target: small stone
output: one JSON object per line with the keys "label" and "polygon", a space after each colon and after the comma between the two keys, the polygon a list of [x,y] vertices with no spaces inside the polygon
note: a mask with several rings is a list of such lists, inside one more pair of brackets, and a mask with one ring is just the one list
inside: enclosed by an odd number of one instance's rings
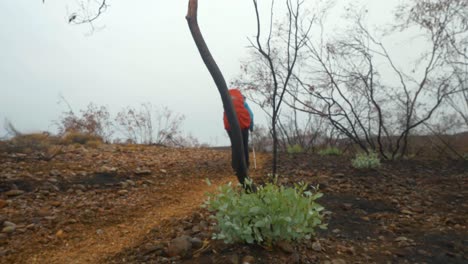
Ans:
{"label": "small stone", "polygon": [[335,234],[340,233],[340,229],[333,229],[332,232],[333,233]]}
{"label": "small stone", "polygon": [[122,188],[126,188],[130,185],[126,182],[121,182],[120,184]]}
{"label": "small stone", "polygon": [[130,180],[125,181],[131,186],[135,186],[136,184],[134,181],[129,179]]}
{"label": "small stone", "polygon": [[8,191],[4,194],[9,197],[18,196],[24,193],[24,191],[20,190],[14,190],[16,189]]}
{"label": "small stone", "polygon": [[401,212],[401,213],[411,215],[415,214],[414,213],[406,209],[403,209]]}
{"label": "small stone", "polygon": [[407,238],[403,236],[399,237],[394,240],[395,242],[408,241],[408,238]]}
{"label": "small stone", "polygon": [[255,262],[255,258],[252,256],[249,255],[242,258],[242,264],[254,264]]}
{"label": "small stone", "polygon": [[97,229],[96,232],[97,235],[101,235],[105,233],[104,232],[102,229]]}
{"label": "small stone", "polygon": [[55,237],[62,238],[63,238],[65,234],[63,230],[61,229],[57,231],[55,235],[57,236]]}
{"label": "small stone", "polygon": [[201,239],[197,238],[191,238],[190,241],[192,244],[192,248],[197,249],[198,249],[202,248],[204,243],[203,242]]}
{"label": "small stone", "polygon": [[49,174],[51,176],[59,176],[60,175],[60,171],[59,171],[55,169],[54,169],[50,171]]}
{"label": "small stone", "polygon": [[192,228],[192,233],[195,234],[199,233],[201,230],[200,226],[198,225],[194,225]]}
{"label": "small stone", "polygon": [[227,263],[232,264],[239,264],[239,256],[237,254],[233,254],[229,256],[228,259],[229,262]]}
{"label": "small stone", "polygon": [[181,257],[185,257],[189,255],[192,248],[191,238],[187,236],[182,236],[176,238],[171,241],[167,249],[166,250],[167,255],[171,257],[179,256]]}
{"label": "small stone", "polygon": [[12,233],[16,230],[16,226],[7,226],[2,229],[2,233],[8,233],[6,234]]}
{"label": "small stone", "polygon": [[164,174],[168,172],[164,169],[160,169],[160,172],[164,173]]}
{"label": "small stone", "polygon": [[333,259],[331,262],[331,264],[346,264],[346,261],[342,259]]}
{"label": "small stone", "polygon": [[118,193],[120,195],[124,195],[128,194],[128,191],[126,190],[119,190]]}
{"label": "small stone", "polygon": [[138,168],[133,172],[137,175],[148,175],[152,173],[152,171],[148,169],[142,169]]}
{"label": "small stone", "polygon": [[281,241],[277,243],[276,246],[286,253],[290,254],[296,251],[294,249],[290,242],[286,241]]}
{"label": "small stone", "polygon": [[350,203],[344,203],[343,205],[343,209],[346,210],[350,210],[351,209],[353,205]]}
{"label": "small stone", "polygon": [[4,221],[3,224],[5,227],[10,226],[15,226],[16,228],[16,224],[12,222],[8,221]]}
{"label": "small stone", "polygon": [[62,204],[61,203],[60,201],[55,201],[51,202],[51,205],[57,207],[58,207]]}
{"label": "small stone", "polygon": [[312,249],[315,251],[319,252],[323,250],[322,249],[320,242],[314,242],[312,245]]}
{"label": "small stone", "polygon": [[291,255],[288,259],[288,262],[286,263],[297,264],[295,263],[300,263],[301,259],[299,254],[296,252],[292,254]]}
{"label": "small stone", "polygon": [[113,173],[117,172],[117,168],[113,167],[106,166],[102,166],[100,171],[106,173]]}

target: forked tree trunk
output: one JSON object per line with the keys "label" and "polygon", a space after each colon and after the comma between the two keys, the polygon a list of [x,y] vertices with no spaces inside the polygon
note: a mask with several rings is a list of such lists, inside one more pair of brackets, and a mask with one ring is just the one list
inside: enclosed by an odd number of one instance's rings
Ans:
{"label": "forked tree trunk", "polygon": [[212,56],[202,35],[197,20],[197,16],[198,0],[189,0],[188,12],[186,18],[193,38],[201,56],[213,79],[219,91],[228,120],[231,127],[232,137],[231,136],[232,154],[232,166],[240,183],[245,187],[245,179],[248,178],[248,173],[243,148],[241,131],[240,127],[230,94],[229,94],[226,82],[220,70]]}

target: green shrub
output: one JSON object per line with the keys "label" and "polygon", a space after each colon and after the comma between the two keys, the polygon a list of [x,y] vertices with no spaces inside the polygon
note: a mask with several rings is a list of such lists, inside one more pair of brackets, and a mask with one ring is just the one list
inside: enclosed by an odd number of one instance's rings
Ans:
{"label": "green shrub", "polygon": [[368,154],[364,153],[360,153],[356,155],[355,159],[352,160],[352,165],[354,168],[361,169],[371,169],[380,167],[381,163],[380,162],[379,156],[375,153],[372,152]]}
{"label": "green shrub", "polygon": [[298,184],[291,188],[269,183],[262,187],[258,187],[257,192],[251,193],[239,188],[233,188],[230,184],[219,187],[219,194],[210,194],[205,206],[211,211],[216,213],[213,217],[216,219],[219,227],[219,233],[214,234],[213,238],[224,240],[225,243],[242,242],[270,245],[279,241],[285,241],[305,239],[309,239],[314,233],[315,227],[326,228],[326,224],[322,224],[322,216],[320,213],[324,208],[314,201],[322,196],[320,192],[313,193],[306,190],[307,184]]}
{"label": "green shrub", "polygon": [[342,155],[342,151],[336,147],[328,147],[328,148],[321,150],[317,153],[322,156],[338,156]]}
{"label": "green shrub", "polygon": [[290,154],[296,154],[304,152],[303,148],[298,144],[294,144],[296,145],[288,145],[287,148],[287,152]]}

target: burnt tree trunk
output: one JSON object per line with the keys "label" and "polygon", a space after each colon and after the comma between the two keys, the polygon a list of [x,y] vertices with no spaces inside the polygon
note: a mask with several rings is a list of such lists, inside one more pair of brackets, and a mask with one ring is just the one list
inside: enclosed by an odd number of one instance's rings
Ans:
{"label": "burnt tree trunk", "polygon": [[198,0],[189,0],[188,12],[186,18],[193,38],[201,56],[213,79],[217,87],[222,99],[224,109],[231,128],[232,135],[231,139],[232,159],[232,166],[240,183],[245,187],[245,179],[248,178],[248,174],[243,147],[241,131],[240,127],[230,94],[229,94],[226,82],[220,70],[212,56],[198,26],[197,17]]}

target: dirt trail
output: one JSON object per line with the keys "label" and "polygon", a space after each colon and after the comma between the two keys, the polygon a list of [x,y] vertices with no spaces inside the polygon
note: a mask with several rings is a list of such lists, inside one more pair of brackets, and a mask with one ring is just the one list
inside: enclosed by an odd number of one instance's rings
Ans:
{"label": "dirt trail", "polygon": [[177,202],[162,204],[160,206],[151,208],[149,211],[143,210],[137,213],[137,217],[128,219],[126,222],[101,229],[100,235],[96,233],[95,229],[89,229],[80,235],[87,239],[77,242],[68,242],[57,248],[45,252],[41,252],[31,258],[26,262],[33,263],[101,263],[104,258],[110,255],[116,254],[125,248],[133,245],[139,241],[142,237],[163,220],[173,217],[180,217],[185,215],[189,215],[200,206],[205,198],[204,194],[208,191],[214,191],[217,186],[231,181],[233,182],[237,179],[234,177],[226,177],[225,179],[214,182],[212,186],[208,186],[203,184],[192,185],[193,189],[184,191],[182,195],[178,197]]}
{"label": "dirt trail", "polygon": [[[211,186],[202,183],[200,179],[196,179],[197,182],[183,178],[175,179],[175,183],[171,184],[171,188],[161,191],[160,189],[156,195],[154,190],[144,193],[137,194],[138,196],[147,195],[147,197],[138,209],[133,211],[124,211],[123,215],[124,221],[119,223],[115,223],[99,229],[92,224],[83,227],[74,234],[80,238],[76,240],[70,239],[64,239],[62,243],[57,246],[44,250],[39,250],[29,255],[29,258],[25,259],[24,263],[104,263],[106,258],[114,255],[127,248],[137,245],[152,229],[157,228],[163,220],[174,218],[179,218],[192,215],[195,210],[199,209],[205,197],[205,193],[213,191],[220,185],[230,182],[237,183],[237,179],[231,174],[216,175],[216,178],[211,180],[212,184]],[[251,174],[254,177],[260,174],[260,170],[263,166],[265,158],[257,155],[257,164],[258,170],[253,170]],[[151,198],[165,194],[167,199]]]}

